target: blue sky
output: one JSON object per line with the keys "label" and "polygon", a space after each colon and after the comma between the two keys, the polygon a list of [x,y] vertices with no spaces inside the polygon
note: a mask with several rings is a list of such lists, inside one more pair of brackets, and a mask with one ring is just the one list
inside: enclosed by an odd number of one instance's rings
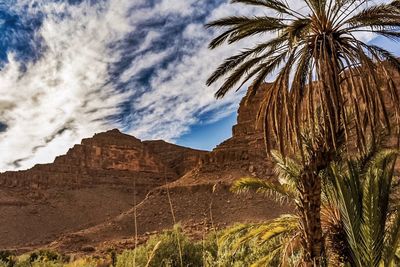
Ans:
{"label": "blue sky", "polygon": [[[206,87],[204,82],[221,60],[241,48],[250,46],[255,39],[212,51],[207,48],[208,43],[215,34],[203,26],[205,22],[228,15],[243,15],[264,14],[259,9],[229,4],[227,0],[6,0],[0,1],[0,171],[29,168],[37,163],[51,162],[55,156],[65,153],[75,143],[98,132],[116,128],[142,139],[162,139],[182,145],[209,150],[231,135],[231,126],[235,123],[238,104],[245,91],[228,94],[223,100],[216,100],[213,95],[218,86]],[[395,52],[400,53],[397,44],[389,44],[385,39],[373,40],[380,45],[390,46]],[[374,36],[360,36],[369,40]],[[289,0],[295,6],[299,1]],[[272,36],[263,36],[266,40]]]}

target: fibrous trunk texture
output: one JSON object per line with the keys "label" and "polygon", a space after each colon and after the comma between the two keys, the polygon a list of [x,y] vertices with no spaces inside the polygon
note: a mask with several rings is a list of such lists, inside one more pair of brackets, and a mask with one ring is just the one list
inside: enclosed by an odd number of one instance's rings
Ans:
{"label": "fibrous trunk texture", "polygon": [[309,168],[304,168],[298,188],[300,192],[300,202],[296,205],[301,219],[302,237],[304,251],[302,263],[304,267],[315,266],[323,266],[324,246],[324,241],[322,232],[320,211],[321,207],[321,179],[317,172]]}

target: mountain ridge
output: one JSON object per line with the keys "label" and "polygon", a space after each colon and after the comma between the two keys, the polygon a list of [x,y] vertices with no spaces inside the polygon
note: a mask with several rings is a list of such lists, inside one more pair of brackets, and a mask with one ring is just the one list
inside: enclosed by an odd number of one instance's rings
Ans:
{"label": "mountain ridge", "polygon": [[105,221],[120,214],[145,198],[148,192],[155,188],[164,184],[178,179],[183,171],[195,166],[205,152],[186,148],[165,143],[159,145],[174,146],[175,156],[188,155],[173,166],[169,162],[165,162],[160,158],[162,151],[158,155],[151,151],[148,145],[136,138],[122,133],[115,129],[102,133],[96,134],[91,138],[83,139],[81,143],[74,146],[64,155],[56,157],[53,163],[36,165],[30,170],[0,173],[0,233],[0,249],[4,249],[24,247],[39,247],[56,239],[60,236],[72,231],[77,231]]}

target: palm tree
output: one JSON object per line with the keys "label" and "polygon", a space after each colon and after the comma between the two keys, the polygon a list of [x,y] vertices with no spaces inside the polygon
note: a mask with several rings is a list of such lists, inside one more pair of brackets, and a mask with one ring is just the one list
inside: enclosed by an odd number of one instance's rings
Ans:
{"label": "palm tree", "polygon": [[[275,37],[261,42],[226,59],[206,81],[209,86],[226,76],[215,97],[220,98],[233,88],[239,88],[249,80],[253,80],[251,88],[254,94],[267,77],[276,73],[276,78],[271,86],[262,88],[266,91],[260,113],[264,119],[264,129],[267,152],[275,145],[284,155],[299,152],[303,154],[301,176],[296,186],[301,196],[296,208],[301,219],[302,245],[305,251],[304,258],[305,265],[318,265],[324,252],[320,213],[321,199],[321,178],[319,172],[327,167],[332,160],[338,147],[338,138],[344,134],[346,140],[356,140],[358,149],[365,150],[369,135],[373,143],[376,129],[382,126],[391,131],[390,122],[394,119],[399,126],[400,102],[397,90],[391,77],[391,73],[400,71],[400,60],[383,48],[368,44],[359,39],[356,34],[360,32],[372,33],[400,41],[400,1],[396,0],[388,4],[375,4],[365,0],[299,0],[305,7],[301,12],[290,7],[285,0],[232,0],[231,3],[241,3],[263,8],[271,14],[276,14],[250,17],[242,16],[227,17],[210,22],[206,27],[223,28],[223,32],[210,43],[209,47],[213,49],[225,43],[231,44],[249,37],[269,33],[276,33]],[[312,142],[306,148],[312,152],[305,158],[302,136],[307,132],[311,132]],[[389,104],[393,106],[392,113],[387,112]],[[271,142],[270,136],[274,136],[277,141]]]}
{"label": "palm tree", "polygon": [[[400,262],[400,256],[398,252],[400,248],[400,209],[397,202],[390,203],[393,187],[394,165],[399,151],[393,150],[381,150],[373,149],[359,159],[341,160],[335,160],[323,173],[326,177],[323,189],[322,221],[323,230],[326,240],[327,256],[331,266],[343,266],[347,264],[357,267],[397,266]],[[220,239],[221,244],[227,243],[232,250],[236,249],[250,241],[258,240],[259,245],[267,248],[268,253],[256,261],[252,266],[298,266],[299,255],[305,253],[299,245],[300,225],[298,215],[288,214],[265,223],[249,225],[239,225],[226,232]],[[285,160],[278,153],[274,153],[274,157],[277,162],[277,172],[280,177],[281,183],[274,183],[266,180],[254,178],[244,178],[235,182],[232,188],[234,192],[246,192],[250,190],[254,190],[260,193],[277,196],[279,201],[290,199],[299,202],[299,195],[295,186],[301,172],[301,164],[291,160]]]}

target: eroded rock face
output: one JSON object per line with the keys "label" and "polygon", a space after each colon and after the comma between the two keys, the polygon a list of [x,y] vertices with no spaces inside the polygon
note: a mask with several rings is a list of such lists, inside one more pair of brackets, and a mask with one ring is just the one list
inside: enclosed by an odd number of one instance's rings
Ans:
{"label": "eroded rock face", "polygon": [[165,183],[165,178],[169,181],[175,180],[185,172],[196,166],[200,159],[206,152],[185,148],[162,142],[142,142],[135,137],[123,134],[117,130],[113,130],[97,134],[92,138],[84,139],[81,144],[75,146],[68,151],[66,155],[60,156],[55,159],[54,163],[37,165],[31,169],[26,171],[0,173],[0,186],[11,187],[46,188],[61,186],[77,187],[98,184],[133,185],[134,180],[137,184],[143,184],[157,186]]}
{"label": "eroded rock face", "polygon": [[70,149],[65,155],[57,157],[53,163],[38,165],[27,171],[9,172],[0,174],[0,238],[0,250],[24,247],[39,247],[54,240],[67,232],[76,231],[101,223],[120,214],[142,201],[149,191],[159,186],[177,179],[187,170],[194,168],[198,163],[204,152],[173,145],[165,142],[142,142],[137,138],[123,134],[117,130],[113,130],[97,134],[91,138],[85,139],[79,144]]}
{"label": "eroded rock face", "polygon": [[262,123],[258,119],[258,112],[267,87],[272,85],[264,83],[254,96],[250,96],[250,89],[245,97],[241,101],[238,111],[237,124],[232,127],[232,137],[223,142],[219,145],[202,161],[201,172],[210,172],[218,170],[222,168],[228,169],[233,168],[237,168],[262,176],[270,176],[272,173],[271,162],[268,158],[265,148],[264,141]]}
{"label": "eroded rock face", "polygon": [[184,175],[186,173],[191,170],[201,162],[203,158],[207,156],[210,153],[207,151],[201,151],[189,148],[179,146],[168,143],[162,140],[155,140],[153,141],[145,141],[143,142],[148,149],[159,157],[165,164],[171,168],[180,176]]}

